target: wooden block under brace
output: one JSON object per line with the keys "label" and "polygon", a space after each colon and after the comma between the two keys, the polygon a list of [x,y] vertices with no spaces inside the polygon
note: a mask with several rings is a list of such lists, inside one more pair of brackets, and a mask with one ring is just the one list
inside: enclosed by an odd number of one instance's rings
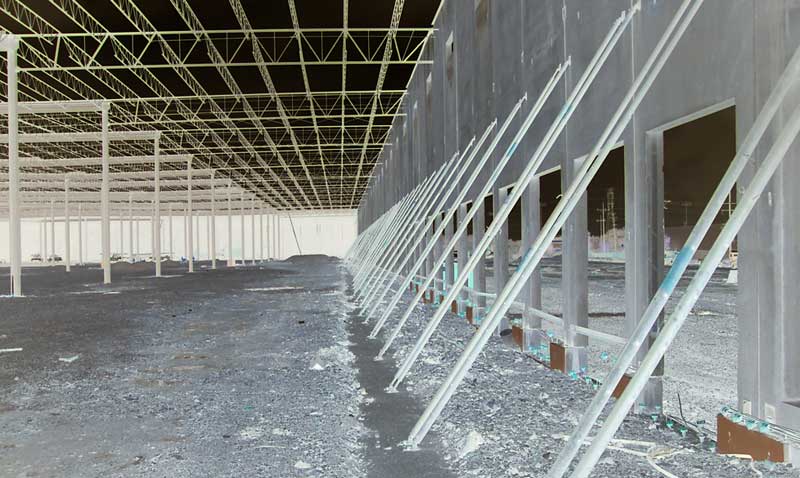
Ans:
{"label": "wooden block under brace", "polygon": [[550,355],[550,368],[554,370],[558,370],[562,372],[562,373],[566,373],[566,350],[564,346],[560,344],[555,342],[551,342],[549,347]]}
{"label": "wooden block under brace", "polygon": [[624,374],[620,379],[612,393],[612,397],[616,399],[620,398],[624,392],[630,381],[631,377],[627,374]]}
{"label": "wooden block under brace", "polygon": [[744,454],[752,456],[753,460],[758,461],[768,460],[774,462],[785,462],[785,449],[786,445],[767,435],[756,430],[749,430],[745,425],[735,423],[723,415],[717,414],[717,452],[721,454]]}
{"label": "wooden block under brace", "polygon": [[515,325],[512,328],[512,336],[515,344],[522,350],[523,344],[523,337],[524,335],[522,327]]}

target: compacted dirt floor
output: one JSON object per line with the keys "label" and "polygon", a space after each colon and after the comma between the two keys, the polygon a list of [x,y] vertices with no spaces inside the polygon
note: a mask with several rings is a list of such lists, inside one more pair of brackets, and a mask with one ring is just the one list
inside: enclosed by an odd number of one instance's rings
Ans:
{"label": "compacted dirt floor", "polygon": [[[342,274],[336,261],[323,257],[309,257],[260,265],[210,271],[208,263],[198,264],[196,273],[187,274],[185,264],[164,263],[165,278],[153,279],[153,264],[114,264],[112,285],[101,285],[102,273],[96,266],[76,267],[67,275],[61,266],[24,269],[25,299],[0,298],[0,349],[22,348],[22,352],[0,352],[0,477],[96,477],[125,476],[188,477],[255,476],[359,476],[364,474],[361,439],[364,433],[358,414],[362,397],[348,348]],[[7,284],[7,269],[0,272],[3,287]]]}

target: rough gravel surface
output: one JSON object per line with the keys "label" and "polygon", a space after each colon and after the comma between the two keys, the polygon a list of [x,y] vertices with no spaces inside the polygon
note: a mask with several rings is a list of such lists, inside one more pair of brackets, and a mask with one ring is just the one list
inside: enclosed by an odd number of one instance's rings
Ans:
{"label": "rough gravel surface", "polygon": [[[715,429],[715,415],[725,406],[737,406],[737,386],[738,327],[736,315],[736,285],[727,284],[727,269],[721,268],[714,275],[698,301],[665,358],[664,387],[664,411],[676,416],[680,415],[679,394],[685,419],[694,422],[703,420],[705,428]],[[589,328],[620,336],[625,336],[625,264],[608,262],[590,262],[588,271],[589,301]],[[545,311],[560,316],[563,302],[561,290],[561,257],[545,258],[542,263],[542,306]],[[605,376],[622,346],[589,338],[589,374],[599,379]],[[674,309],[697,268],[694,264],[689,267],[665,309],[667,315]],[[491,275],[487,280],[487,289],[494,293],[494,283]],[[554,327],[545,327],[558,337],[563,331]],[[521,308],[513,307],[512,312],[521,313]]]}
{"label": "rough gravel surface", "polygon": [[[519,352],[506,347],[498,337],[493,337],[432,429],[443,441],[446,452],[445,459],[459,476],[502,477],[544,477],[593,394],[591,386],[549,369]],[[752,463],[748,460],[720,456],[709,450],[714,443],[683,438],[678,432],[648,418],[630,416],[616,436],[618,449],[607,451],[592,477],[666,477],[647,461],[648,454],[657,466],[678,477],[759,477],[800,476],[800,470],[770,463]],[[463,319],[448,313],[399,392],[411,394],[427,404],[458,358],[474,331]],[[426,305],[417,308],[387,358],[392,356],[397,366],[412,346],[434,309]],[[402,310],[399,306],[383,332],[388,332]],[[406,292],[403,304],[412,297]]]}
{"label": "rough gravel surface", "polygon": [[113,268],[114,284],[100,286],[101,272],[97,267],[76,267],[69,276],[60,268],[33,268],[24,270],[27,299],[0,299],[0,348],[23,347],[23,351],[0,354],[0,477],[51,477],[358,476],[365,475],[361,440],[365,429],[358,417],[362,399],[347,336],[343,277],[336,261],[322,257],[310,257],[241,268],[210,271],[207,264],[199,264],[200,272],[188,275],[180,264],[165,264],[166,279],[152,279],[152,264],[116,264]]}

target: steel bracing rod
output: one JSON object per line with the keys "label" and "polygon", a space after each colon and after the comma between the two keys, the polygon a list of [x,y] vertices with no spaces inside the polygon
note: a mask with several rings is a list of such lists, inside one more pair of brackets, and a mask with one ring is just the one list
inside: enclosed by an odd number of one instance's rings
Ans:
{"label": "steel bracing rod", "polygon": [[368,271],[374,255],[384,246],[387,239],[393,233],[408,210],[417,198],[425,189],[433,177],[429,175],[421,184],[416,187],[408,194],[394,207],[389,209],[390,214],[381,229],[377,230],[373,240],[367,244],[365,250],[361,255],[361,259],[356,263],[357,265],[353,275],[353,282],[354,290],[359,285],[362,277]]}
{"label": "steel bracing rod", "polygon": [[370,256],[380,244],[389,229],[395,226],[396,222],[402,215],[412,200],[427,184],[431,177],[427,177],[422,183],[418,185],[397,202],[394,206],[390,207],[383,215],[384,219],[379,228],[373,230],[373,234],[356,257],[354,257],[353,262],[350,268],[353,275],[353,284],[355,288],[355,281],[360,279],[363,274],[366,263],[370,258]]}
{"label": "steel bracing rod", "polygon": [[346,265],[350,265],[355,257],[357,257],[364,245],[372,235],[376,228],[380,228],[388,213],[396,207],[395,205],[379,217],[369,226],[359,234],[353,244],[348,249],[344,256],[343,261]]}
{"label": "steel bracing rod", "polygon": [[679,254],[646,309],[616,362],[604,381],[549,473],[549,477],[562,477],[579,451],[581,446],[605,407],[616,385],[635,359],[639,349],[649,335],[691,260],[724,204],[742,172],[750,160],[766,129],[781,106],[784,99],[790,88],[795,85],[800,74],[800,47],[791,59],[743,142]]}
{"label": "steel bracing rod", "polygon": [[[422,184],[413,190],[392,207],[384,214],[384,218],[379,227],[373,230],[371,236],[357,256],[355,256],[350,267],[353,278],[352,283],[355,290],[355,281],[361,278],[367,269],[370,260],[372,255],[375,251],[383,242],[388,230],[393,227],[398,219],[403,213],[412,199],[422,188]],[[427,184],[428,180],[426,179],[423,184]]]}
{"label": "steel bracing rod", "polygon": [[362,286],[360,292],[361,303],[362,307],[368,307],[370,303],[371,292],[375,285],[382,283],[386,271],[390,269],[398,250],[402,252],[407,244],[407,240],[415,237],[431,212],[435,204],[442,186],[451,178],[460,161],[459,153],[455,153],[452,159],[445,164],[436,180],[432,182],[421,202],[412,209],[399,233],[392,237],[387,247],[382,251],[382,256],[377,265],[367,277]]}
{"label": "steel bracing rod", "polygon": [[[428,255],[433,248],[452,217],[453,207],[457,208],[470,189],[472,184],[480,173],[515,116],[525,98],[525,96],[516,103],[480,160],[473,170],[466,184],[462,185],[459,184],[463,175],[466,171],[466,167],[461,170],[458,178],[454,181],[453,188],[460,186],[460,191],[456,198],[452,201],[454,205],[449,208],[445,216],[424,249],[401,282],[399,289],[395,291],[387,310],[393,310],[406,288],[413,280],[417,271],[423,266]],[[482,135],[478,144],[473,150],[469,160],[470,164],[479,152],[488,136],[497,124],[496,117],[486,129]],[[372,318],[385,295],[390,291],[389,286],[382,291],[381,296],[367,316],[367,321]],[[377,322],[370,335],[371,339],[375,337],[376,330],[380,330],[388,314],[384,313],[381,318],[382,322]],[[406,255],[404,262],[396,269],[401,272],[413,255]],[[410,249],[414,251],[425,238],[424,233]],[[452,188],[438,210],[442,210],[446,205],[446,201],[452,192]],[[431,275],[436,276],[440,266],[434,266]],[[426,292],[424,287],[416,294],[420,297]],[[430,230],[431,224],[429,224],[424,231]],[[394,280],[389,283],[393,284]]]}
{"label": "steel bracing rod", "polygon": [[355,241],[348,248],[343,258],[343,262],[348,265],[352,260],[354,254],[358,254],[361,248],[361,245],[365,242],[367,237],[370,237],[371,232],[373,227],[378,226],[378,228],[384,219],[383,215],[376,220],[376,221],[360,234],[357,236]]}
{"label": "steel bracing rod", "polygon": [[[569,64],[565,65],[559,65],[542,92],[513,139],[510,146],[502,157],[473,204],[482,204],[483,199],[488,195],[518,145],[543,107],[550,94],[555,88]],[[379,353],[376,358],[381,359],[392,343],[431,283],[435,279],[454,246],[466,231],[471,220],[480,208],[473,208],[464,217],[459,219],[459,226],[435,263],[431,272],[427,277]],[[497,134],[450,209],[442,225],[445,228],[463,201],[480,174],[521,107],[523,101],[527,100],[527,94],[514,106]],[[376,337],[401,298],[401,294],[396,294],[384,312],[380,320],[372,330],[371,336]],[[413,278],[435,246],[432,241],[426,248],[413,266],[403,286],[407,285],[409,279]]]}
{"label": "steel bracing rod", "polygon": [[363,271],[362,275],[354,283],[356,290],[359,291],[359,296],[363,295],[363,289],[366,283],[378,266],[382,263],[381,259],[385,256],[386,252],[405,229],[407,225],[417,217],[419,210],[427,201],[429,197],[434,191],[439,179],[451,162],[444,164],[432,175],[423,188],[420,189],[415,197],[410,199],[396,219],[392,229],[386,231],[381,241],[373,248],[371,265],[373,266]]}
{"label": "steel bracing rod", "polygon": [[[762,194],[768,183],[800,132],[800,105],[793,112],[742,196],[728,221],[725,225],[694,276],[673,312],[665,323],[622,395],[616,402],[612,410],[573,472],[571,478],[583,478],[588,477],[632,406],[684,323],[735,237]],[[678,278],[669,277],[672,281]]]}
{"label": "steel bracing rod", "polygon": [[411,194],[407,195],[405,200],[395,212],[393,217],[387,223],[386,227],[380,231],[365,253],[358,269],[354,275],[353,284],[355,290],[360,289],[364,275],[370,271],[373,263],[377,260],[375,256],[385,248],[390,237],[395,234],[400,225],[411,210],[416,201],[427,189],[435,174],[425,179],[425,181],[413,190]]}
{"label": "steel bracing rod", "polygon": [[354,256],[356,256],[367,239],[375,229],[381,226],[388,213],[394,209],[395,205],[379,217],[369,226],[357,236],[355,240],[348,249],[343,258],[345,265],[350,264]]}
{"label": "steel bracing rod", "polygon": [[399,203],[391,208],[376,221],[359,237],[363,238],[358,250],[348,263],[348,268],[351,272],[351,275],[354,275],[354,270],[355,266],[359,265],[363,262],[357,258],[365,256],[364,251],[370,249],[377,240],[377,236],[385,229],[394,217],[400,207],[400,203]]}
{"label": "steel bracing rod", "polygon": [[[377,241],[373,242],[365,255],[366,263],[370,265],[378,259],[375,255],[381,253],[388,245],[388,241],[395,235],[397,231],[412,212],[414,205],[426,192],[438,171],[427,178],[419,187],[414,188],[412,194],[406,196],[405,201],[400,205],[391,221],[387,223],[387,227],[381,230],[377,237]],[[372,269],[362,266],[358,272],[353,278],[353,285],[356,290],[360,289],[365,279],[365,274],[369,273]]]}
{"label": "steel bracing rod", "polygon": [[430,184],[418,203],[410,209],[397,233],[390,237],[387,247],[383,248],[374,267],[359,286],[360,301],[363,307],[373,279],[386,268],[396,245],[401,243],[402,239],[414,235],[430,212],[434,204],[442,181],[445,177],[445,173],[452,173],[458,157],[458,152],[438,170],[434,179]]}
{"label": "steel bracing rod", "polygon": [[[411,251],[415,251],[419,245],[425,238],[427,232],[431,230],[439,214],[445,207],[451,195],[459,185],[463,175],[467,170],[493,128],[497,124],[495,119],[486,129],[474,148],[475,137],[473,137],[466,147],[464,152],[459,160],[459,164],[451,172],[444,184],[449,184],[449,186],[436,205],[434,215],[428,216],[423,227],[407,238],[408,242],[395,252],[395,256],[385,271],[384,276],[389,279],[385,285],[382,280],[374,285],[370,301],[373,305],[371,310],[366,314],[367,322],[371,319],[376,309],[382,302],[385,296],[391,289],[396,279],[400,277],[406,265],[412,256]],[[437,238],[441,233],[440,227],[434,234]],[[468,157],[464,163],[460,164],[464,157]],[[402,258],[403,260],[398,266],[397,261]],[[453,177],[455,170],[457,174]],[[400,253],[406,251],[405,255]],[[405,283],[401,288],[405,287]]]}
{"label": "steel bracing rod", "polygon": [[[432,197],[427,209],[411,232],[399,241],[393,254],[384,268],[383,277],[375,282],[364,303],[372,303],[372,310],[367,314],[366,319],[368,321],[387,293],[391,290],[396,278],[394,271],[401,273],[410,255],[402,252],[412,251],[425,239],[426,233],[430,231],[437,217],[447,204],[448,200],[465,172],[474,159],[475,155],[488,135],[491,128],[487,128],[479,144],[473,148],[475,137],[472,138],[448,175],[442,183],[439,189],[443,192],[434,203],[436,196]],[[406,260],[398,267],[397,263],[404,256]],[[384,288],[384,281],[387,276],[391,278]],[[378,298],[377,292],[382,292]]]}
{"label": "steel bracing rod", "polygon": [[[537,101],[516,133],[510,144],[473,202],[473,204],[481,204],[485,197],[489,195],[494,185],[499,178],[503,170],[508,163],[539,112],[569,65],[569,61],[565,66],[559,65]],[[433,270],[429,273],[417,294],[408,307],[397,327],[396,332],[401,328],[426,290],[439,274],[439,270],[453,246],[457,243],[458,238],[465,233],[472,218],[481,207],[472,207],[465,218],[460,219],[460,223]],[[500,130],[484,154],[480,164],[485,164],[491,156],[520,108],[522,100],[519,101],[509,114]],[[374,337],[378,335],[402,296],[397,293],[373,329],[370,335]],[[408,276],[412,278],[426,258],[428,253],[424,253]],[[462,202],[469,188],[465,187],[457,203]],[[474,171],[470,182],[475,182],[480,171]],[[390,341],[394,340],[395,333],[393,333]],[[387,347],[378,355],[381,357]]]}
{"label": "steel bracing rod", "polygon": [[[519,198],[530,182],[549,151],[568,122],[589,87],[639,8],[638,4],[630,10],[626,12],[615,22],[611,30],[584,73],[555,122],[536,151],[501,209],[492,222],[482,242],[478,245],[470,262],[466,265],[466,269],[471,271],[476,262],[471,260],[483,255],[488,247],[488,239],[493,238],[508,215],[513,205]],[[493,332],[494,326],[487,316],[478,331],[470,341],[453,369],[435,395],[412,430],[407,441],[410,447],[416,447],[426,435],[455,391],[470,367]],[[453,297],[449,297],[445,303],[454,299],[464,282],[463,278],[451,291]]]}
{"label": "steel bracing rod", "polygon": [[[359,237],[361,241],[357,249],[352,251],[347,261],[348,267],[352,270],[354,266],[363,262],[363,259],[358,259],[363,257],[366,250],[371,248],[377,239],[378,234],[382,232],[387,227],[397,213],[406,202],[411,193],[408,193],[385,212],[364,231]],[[412,192],[416,191],[421,186],[417,185]]]}
{"label": "steel bracing rod", "polygon": [[[559,65],[542,91],[539,97],[512,141],[512,145],[523,137],[538,115],[564,74],[569,64],[564,66]],[[448,214],[444,222],[445,224],[453,217],[482,170],[511,121],[515,116],[521,105],[521,101],[509,115],[500,132],[482,160],[465,185],[461,194],[457,199]],[[437,273],[468,228],[472,218],[481,208],[472,208],[476,210],[467,212],[463,218],[459,218],[460,224],[434,265],[433,270]],[[426,334],[434,329],[434,320],[431,321],[397,372],[389,387],[389,391],[394,390],[408,371],[427,341]],[[421,298],[420,292],[409,304],[376,358],[381,359],[391,346]],[[510,158],[504,155],[479,196],[473,204],[481,204],[501,173]],[[422,294],[427,289],[438,274],[434,273],[427,276],[421,288]],[[422,253],[426,258],[433,248],[430,244],[428,248]],[[416,263],[412,270],[412,274],[416,273],[419,267]],[[386,310],[394,310],[392,305]],[[383,315],[388,318],[388,313]]]}

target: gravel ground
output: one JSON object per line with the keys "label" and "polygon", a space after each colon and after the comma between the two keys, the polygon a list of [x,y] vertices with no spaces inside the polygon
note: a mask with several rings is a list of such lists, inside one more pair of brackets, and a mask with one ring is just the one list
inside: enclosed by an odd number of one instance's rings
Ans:
{"label": "gravel ground", "polygon": [[[563,445],[563,438],[570,433],[593,395],[591,387],[548,369],[520,353],[506,348],[496,336],[489,343],[433,428],[443,442],[446,450],[445,459],[459,476],[501,477],[512,476],[543,477]],[[786,476],[800,476],[800,471],[772,464],[754,464],[758,472],[753,470],[749,461],[719,456],[709,450],[711,442],[697,443],[646,418],[628,417],[616,438],[647,442],[641,446],[618,442],[619,447],[657,455],[656,464],[677,476],[710,477]],[[401,393],[409,393],[427,404],[457,359],[474,330],[460,318],[448,313],[401,389]],[[607,451],[593,476],[604,477],[664,477],[643,458],[624,451]],[[390,354],[398,364],[410,349],[432,311],[430,306],[417,307]],[[399,307],[384,330],[387,334],[403,307]],[[407,292],[403,302],[411,299]]]}
{"label": "gravel ground", "polygon": [[[702,420],[707,428],[715,429],[717,413],[725,406],[737,406],[737,374],[738,332],[736,314],[736,285],[726,284],[727,269],[719,269],[706,288],[665,358],[664,397],[664,411],[679,417],[680,411],[678,396],[680,394],[684,417],[691,422]],[[597,262],[589,262],[589,328],[624,337],[625,289],[624,264]],[[562,308],[561,281],[561,257],[543,259],[542,269],[543,279],[542,302],[544,311],[560,316]],[[622,346],[589,339],[589,375],[601,380],[607,374]],[[691,265],[666,308],[667,315],[673,310],[697,268]],[[487,289],[494,292],[492,276],[487,279]],[[561,329],[551,328],[551,332],[560,337]],[[522,312],[519,308],[512,308],[512,312]],[[602,361],[606,354],[609,358]]]}
{"label": "gravel ground", "polygon": [[0,348],[23,347],[23,352],[0,353],[0,476],[75,477],[158,476],[169,477],[224,476],[364,476],[361,439],[366,430],[358,417],[362,399],[347,335],[343,277],[336,261],[314,256],[259,266],[184,274],[184,266],[166,263],[164,273],[176,277],[152,280],[152,264],[114,264],[114,284],[99,286],[101,271],[95,267],[76,267],[69,276],[59,268],[25,269],[26,299],[0,299]]}

